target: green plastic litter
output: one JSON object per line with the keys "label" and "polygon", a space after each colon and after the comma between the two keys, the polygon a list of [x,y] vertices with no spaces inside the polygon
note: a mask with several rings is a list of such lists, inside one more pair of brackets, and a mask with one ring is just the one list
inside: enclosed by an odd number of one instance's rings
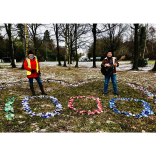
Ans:
{"label": "green plastic litter", "polygon": [[12,118],[7,116],[6,115],[7,120],[12,120]]}
{"label": "green plastic litter", "polygon": [[5,104],[5,107],[12,106],[9,104]]}
{"label": "green plastic litter", "polygon": [[12,98],[7,98],[5,106],[5,111],[9,113],[8,114],[4,116],[8,119],[6,120],[12,120],[12,119],[14,116],[13,111],[14,113],[14,110],[12,106],[10,105],[14,103],[15,99],[14,97],[10,97]]}
{"label": "green plastic litter", "polygon": [[5,111],[12,110],[13,110],[13,107],[11,106],[7,106],[9,107],[5,107]]}
{"label": "green plastic litter", "polygon": [[12,120],[14,116],[15,115],[11,113],[5,116],[7,119],[8,120]]}
{"label": "green plastic litter", "polygon": [[7,104],[11,104],[10,105],[14,102],[7,102]]}
{"label": "green plastic litter", "polygon": [[15,98],[13,97],[9,98],[8,97],[6,101],[13,101],[14,103]]}
{"label": "green plastic litter", "polygon": [[6,101],[10,101],[10,97],[9,99],[8,97]]}
{"label": "green plastic litter", "polygon": [[10,117],[14,117],[14,114],[11,113],[7,115]]}

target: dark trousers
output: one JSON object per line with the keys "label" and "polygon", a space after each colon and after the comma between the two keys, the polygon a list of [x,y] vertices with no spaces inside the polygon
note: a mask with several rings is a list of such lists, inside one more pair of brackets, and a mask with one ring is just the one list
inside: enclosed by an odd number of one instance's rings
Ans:
{"label": "dark trousers", "polygon": [[[42,83],[40,77],[35,77],[35,78],[37,81],[40,87],[41,85],[42,87]],[[33,87],[33,78],[29,78],[30,86],[31,87]]]}
{"label": "dark trousers", "polygon": [[111,78],[113,84],[114,92],[115,93],[117,93],[117,87],[116,78],[116,74],[111,73],[107,76],[105,76],[104,90],[104,93],[107,93],[108,85],[110,78]]}

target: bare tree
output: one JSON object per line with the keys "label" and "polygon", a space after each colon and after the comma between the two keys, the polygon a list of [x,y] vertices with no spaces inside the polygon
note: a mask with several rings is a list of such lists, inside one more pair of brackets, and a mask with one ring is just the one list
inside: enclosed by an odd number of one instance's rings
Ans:
{"label": "bare tree", "polygon": [[134,62],[134,32],[135,34],[134,29],[130,24],[130,33],[131,31],[130,35],[130,39],[131,43],[130,46],[130,50],[132,54],[132,58],[131,61]]}
{"label": "bare tree", "polygon": [[135,32],[134,45],[134,57],[133,68],[131,69],[135,70],[138,70],[138,59],[139,55],[138,46],[138,34],[139,24],[134,24],[135,28]]}
{"label": "bare tree", "polygon": [[[156,31],[154,27],[152,25],[149,29],[149,33],[151,38],[152,48],[152,53],[153,51],[153,46],[155,39],[155,33]],[[156,60],[154,66],[152,70],[155,71],[156,71]]]}
{"label": "bare tree", "polygon": [[65,43],[65,48],[64,59],[64,63],[63,67],[67,67],[66,62],[68,52],[67,47],[67,37],[68,31],[67,33],[68,25],[66,24],[60,24],[59,28],[60,26],[60,28],[58,32],[60,37],[60,41],[64,41]]}
{"label": "bare tree", "polygon": [[[150,26],[149,31],[149,38],[152,44],[152,52],[154,51],[153,48],[154,49],[155,35],[156,31],[154,27],[152,26]],[[152,71],[156,71],[156,60],[153,68]]]}
{"label": "bare tree", "polygon": [[[26,57],[26,44],[25,39],[26,41],[25,32],[25,25],[21,23],[20,23],[16,25],[17,31],[18,36],[23,45],[23,49],[25,57]],[[22,69],[24,69],[24,63],[25,59],[22,64],[21,70]]]}
{"label": "bare tree", "polygon": [[16,68],[16,66],[14,60],[14,56],[12,42],[12,35],[11,28],[12,24],[6,24],[5,22],[5,28],[8,36],[9,42],[9,50],[11,54],[11,62],[12,68]]}
{"label": "bare tree", "polygon": [[66,23],[65,34],[64,32],[65,36],[65,50],[64,63],[64,67],[68,66],[66,65],[67,53],[68,53],[67,48],[67,25]]}
{"label": "bare tree", "polygon": [[83,35],[87,33],[89,31],[87,26],[89,25],[85,24],[61,24],[61,28],[59,32],[60,36],[62,37],[62,41],[66,40],[65,41],[65,44],[68,48],[67,52],[68,56],[68,61],[69,67],[72,62],[73,54],[75,50],[76,53],[76,63],[75,67],[78,67],[78,58],[77,49],[85,44],[86,44],[84,40],[83,42],[82,35]]}
{"label": "bare tree", "polygon": [[154,39],[156,31],[154,27],[152,25],[149,29],[149,33],[151,37],[152,49],[152,53],[153,51],[153,46],[155,38]]}
{"label": "bare tree", "polygon": [[139,41],[140,44],[139,45],[140,57],[143,58],[144,58],[144,51],[146,44],[145,46],[146,40],[146,27],[142,25],[140,27],[140,34],[139,38],[140,36]]}
{"label": "bare tree", "polygon": [[29,55],[28,54],[29,41],[29,37],[28,33],[27,24],[25,22],[24,26],[25,34],[25,56]]}
{"label": "bare tree", "polygon": [[94,41],[93,50],[93,68],[96,68],[96,57],[95,53],[96,49],[96,30],[97,24],[93,24],[93,28],[92,29]]}
{"label": "bare tree", "polygon": [[76,63],[75,67],[78,67],[78,56],[77,49],[80,48],[84,48],[86,49],[88,43],[90,43],[89,39],[87,39],[88,37],[86,34],[90,32],[91,29],[90,24],[74,24],[74,32],[72,32],[73,36],[72,34],[72,43],[71,41],[72,47],[72,52],[76,51],[75,52],[76,57],[75,60],[76,58]]}
{"label": "bare tree", "polygon": [[59,49],[59,37],[58,33],[59,29],[58,31],[59,27],[58,24],[53,24],[56,37],[57,45],[57,51],[58,51],[57,55],[58,61],[58,65],[61,66],[60,58]]}
{"label": "bare tree", "polygon": [[103,38],[104,41],[106,45],[108,50],[111,51],[113,56],[114,56],[114,52],[120,48],[120,44],[123,39],[123,35],[126,30],[127,30],[127,26],[129,25],[125,24],[111,24],[107,23],[109,24],[104,24],[103,27],[105,28],[105,32],[107,33],[103,33],[106,35]]}
{"label": "bare tree", "polygon": [[75,24],[75,31],[74,36],[75,34],[74,38],[75,36],[75,46],[76,58],[76,63],[75,67],[78,67],[78,61],[77,48],[77,24]]}
{"label": "bare tree", "polygon": [[146,30],[145,37],[145,41],[144,52],[142,57],[144,58],[145,51],[146,52],[148,52],[147,46],[147,42],[148,32],[148,22],[145,26]]}
{"label": "bare tree", "polygon": [[[96,43],[97,37],[99,37],[104,36],[102,37],[105,43],[106,42],[107,42],[106,45],[111,47],[112,50],[111,50],[114,55],[114,50],[116,50],[118,46],[117,44],[116,46],[116,40],[121,37],[119,36],[123,33],[121,32],[124,32],[124,29],[120,30],[119,28],[118,38],[115,35],[116,28],[115,30],[115,28],[117,24],[103,24],[99,27],[98,28],[97,24],[92,24],[94,25],[90,25],[91,31],[92,29],[93,39],[93,68],[96,68]],[[110,38],[109,43],[108,42],[108,34]]]}
{"label": "bare tree", "polygon": [[38,49],[42,44],[44,39],[39,42],[41,43],[37,44],[37,37],[39,34],[37,32],[38,28],[43,24],[39,24],[35,23],[37,24],[27,24],[28,28],[29,38],[33,41],[35,53],[35,55],[37,55],[37,51]]}

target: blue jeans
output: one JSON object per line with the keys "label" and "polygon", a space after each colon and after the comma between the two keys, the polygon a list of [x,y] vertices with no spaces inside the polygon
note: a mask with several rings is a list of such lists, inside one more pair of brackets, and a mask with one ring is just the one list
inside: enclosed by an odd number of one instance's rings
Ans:
{"label": "blue jeans", "polygon": [[113,75],[113,73],[111,73],[107,76],[105,76],[104,90],[104,93],[107,93],[108,85],[110,78],[111,78],[113,84],[114,92],[115,93],[117,93],[117,87],[116,78],[116,74]]}
{"label": "blue jeans", "polygon": [[[41,85],[42,87],[42,83],[40,77],[35,77],[35,78],[37,81],[40,87]],[[31,87],[33,87],[33,78],[29,78],[30,86]]]}

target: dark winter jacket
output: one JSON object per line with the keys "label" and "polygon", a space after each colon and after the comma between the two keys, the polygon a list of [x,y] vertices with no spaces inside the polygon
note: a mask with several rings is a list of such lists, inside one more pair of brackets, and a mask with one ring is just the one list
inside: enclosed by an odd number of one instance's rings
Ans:
{"label": "dark winter jacket", "polygon": [[[106,57],[101,64],[101,67],[106,67],[105,64],[109,63],[109,61],[107,57]],[[117,61],[116,57],[112,57],[113,59],[113,64],[116,63],[118,65],[116,65],[118,68],[119,64]],[[113,74],[116,74],[116,67],[113,67]]]}

